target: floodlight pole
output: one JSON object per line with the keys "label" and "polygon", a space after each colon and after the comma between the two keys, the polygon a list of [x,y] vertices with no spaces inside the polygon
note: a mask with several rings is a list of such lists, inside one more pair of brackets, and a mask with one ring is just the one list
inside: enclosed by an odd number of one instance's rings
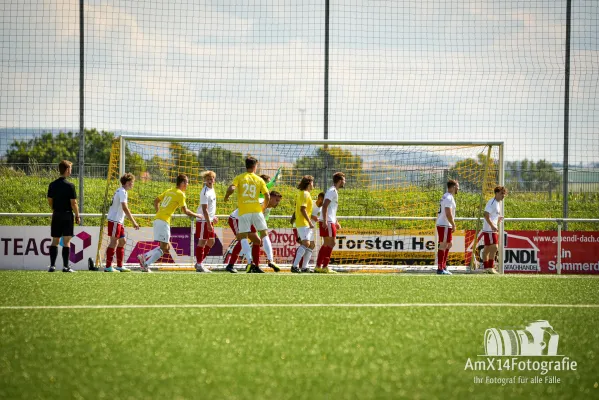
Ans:
{"label": "floodlight pole", "polygon": [[[504,221],[501,221],[498,225],[499,230],[498,235],[499,235],[498,246],[498,261],[499,267],[501,274],[505,274],[504,264],[505,240],[506,238],[504,226]],[[502,143],[499,147],[499,161],[498,159],[499,167],[499,186],[505,186],[504,157],[504,146]],[[505,201],[501,201],[501,215],[505,217]]]}
{"label": "floodlight pole", "polygon": [[[568,217],[568,196],[569,190],[568,186],[569,174],[569,101],[570,75],[570,56],[571,22],[571,0],[567,0],[566,7],[566,33],[565,56],[565,74],[564,97],[564,118],[563,169],[563,212],[562,218],[567,219]],[[567,221],[564,221],[562,230],[567,231]]]}
{"label": "floodlight pole", "polygon": [[325,0],[325,39],[324,48],[325,52],[324,69],[324,139],[328,141],[329,135],[328,125],[329,123],[329,36],[330,2],[329,0]]}

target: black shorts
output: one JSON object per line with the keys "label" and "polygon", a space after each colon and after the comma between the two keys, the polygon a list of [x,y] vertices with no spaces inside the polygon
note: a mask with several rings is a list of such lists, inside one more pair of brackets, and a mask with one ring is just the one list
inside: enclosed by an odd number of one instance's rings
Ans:
{"label": "black shorts", "polygon": [[54,212],[52,216],[51,227],[51,237],[56,238],[66,236],[73,236],[74,232],[74,217],[73,213],[69,211],[70,212]]}

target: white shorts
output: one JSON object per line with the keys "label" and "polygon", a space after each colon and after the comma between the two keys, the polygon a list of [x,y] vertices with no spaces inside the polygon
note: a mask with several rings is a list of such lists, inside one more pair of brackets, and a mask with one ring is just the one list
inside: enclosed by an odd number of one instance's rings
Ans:
{"label": "white shorts", "polygon": [[166,243],[170,243],[170,228],[169,224],[165,221],[160,219],[153,220],[153,237],[155,241]]}
{"label": "white shorts", "polygon": [[259,212],[260,213],[250,213],[244,214],[238,217],[238,233],[250,233],[252,224],[258,232],[262,231],[267,230],[267,225],[263,213]]}
{"label": "white shorts", "polygon": [[309,227],[297,227],[297,232],[299,237],[301,241],[305,241],[305,240],[309,241],[313,241],[314,239],[314,230],[308,226]]}

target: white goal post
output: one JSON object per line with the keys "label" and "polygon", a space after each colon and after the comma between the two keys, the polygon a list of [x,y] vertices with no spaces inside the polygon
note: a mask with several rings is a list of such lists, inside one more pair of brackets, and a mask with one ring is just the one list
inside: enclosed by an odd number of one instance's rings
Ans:
{"label": "white goal post", "polygon": [[[217,210],[220,220],[217,226],[222,253],[232,238],[226,219],[236,206],[235,201],[223,202],[222,195],[234,176],[244,171],[243,159],[250,154],[259,160],[258,174],[274,175],[281,171],[272,189],[284,195],[280,206],[272,211],[269,226],[273,232],[276,261],[284,266],[289,264],[291,250],[297,244],[289,243],[292,227],[287,221],[294,209],[296,186],[303,175],[314,175],[316,189],[312,192],[313,198],[332,184],[332,175],[336,172],[345,172],[347,181],[346,187],[340,191],[338,216],[342,226],[331,260],[332,268],[345,271],[428,271],[435,262],[436,246],[435,220],[447,179],[458,179],[461,189],[457,199],[458,230],[455,235],[458,247],[450,252],[449,268],[464,269],[473,265],[473,257],[467,255],[467,241],[482,225],[484,204],[491,197],[495,186],[504,184],[504,142],[470,141],[396,141],[388,142],[366,141],[215,139],[202,138],[123,135],[113,141],[103,209],[105,216],[115,190],[120,186],[118,178],[128,171],[136,175],[136,183],[129,196],[130,209],[135,214],[153,214],[152,200],[164,190],[174,186],[174,180],[178,174],[186,174],[191,179],[187,194],[187,206],[195,211],[199,203],[199,192],[203,185],[201,175],[204,170],[216,171]],[[152,245],[152,218],[137,218],[142,228],[139,233],[127,226],[126,262],[131,263],[131,255]],[[194,262],[194,241],[191,237],[177,248],[157,265],[161,269],[190,269]],[[96,266],[102,266],[107,245],[106,218],[103,217],[96,261]],[[188,219],[175,218],[172,227],[178,231],[193,235],[193,223]],[[222,255],[213,250],[206,262],[215,267],[223,267]],[[501,268],[503,251],[503,225],[501,223],[499,261]]]}

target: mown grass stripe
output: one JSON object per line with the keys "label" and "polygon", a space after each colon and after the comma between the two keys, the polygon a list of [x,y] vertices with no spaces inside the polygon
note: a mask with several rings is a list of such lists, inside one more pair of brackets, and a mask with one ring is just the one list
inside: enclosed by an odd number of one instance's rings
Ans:
{"label": "mown grass stripe", "polygon": [[383,308],[387,307],[391,308],[428,307],[510,307],[533,308],[599,308],[599,304],[545,304],[523,303],[420,303],[366,303],[362,304],[358,303],[346,303],[328,304],[324,303],[308,304],[297,304],[291,303],[289,304],[154,304],[120,305],[67,305],[45,306],[0,306],[0,310],[29,310],[58,309],[62,310],[77,309],[148,309],[171,308],[313,308],[326,307],[349,308]]}

